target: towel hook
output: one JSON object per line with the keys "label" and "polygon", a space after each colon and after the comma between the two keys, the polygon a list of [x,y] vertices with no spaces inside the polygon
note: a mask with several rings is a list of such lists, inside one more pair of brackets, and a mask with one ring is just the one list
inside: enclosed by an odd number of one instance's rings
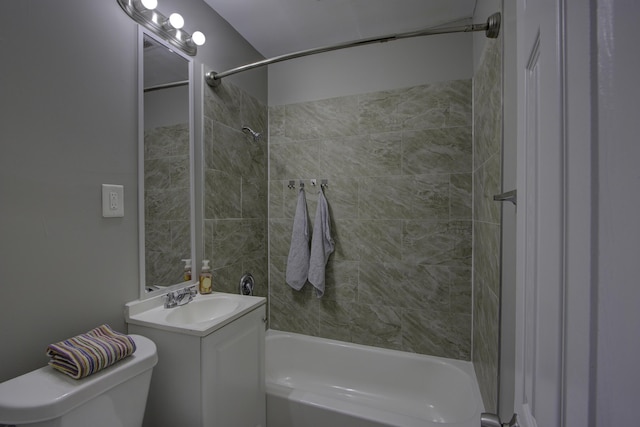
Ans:
{"label": "towel hook", "polygon": [[328,179],[322,179],[321,182],[321,187],[322,189],[326,189],[328,186]]}

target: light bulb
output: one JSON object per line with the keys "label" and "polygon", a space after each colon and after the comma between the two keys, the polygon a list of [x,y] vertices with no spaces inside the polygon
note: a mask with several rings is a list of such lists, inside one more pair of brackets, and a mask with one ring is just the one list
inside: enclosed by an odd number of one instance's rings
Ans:
{"label": "light bulb", "polygon": [[195,45],[200,46],[204,45],[206,40],[206,39],[205,35],[201,32],[200,31],[196,31],[192,34],[191,39]]}
{"label": "light bulb", "polygon": [[176,29],[181,29],[184,25],[184,20],[182,16],[180,14],[176,13],[172,13],[169,17],[169,22],[172,27]]}
{"label": "light bulb", "polygon": [[152,10],[156,8],[158,3],[157,0],[140,0],[140,2],[145,9]]}

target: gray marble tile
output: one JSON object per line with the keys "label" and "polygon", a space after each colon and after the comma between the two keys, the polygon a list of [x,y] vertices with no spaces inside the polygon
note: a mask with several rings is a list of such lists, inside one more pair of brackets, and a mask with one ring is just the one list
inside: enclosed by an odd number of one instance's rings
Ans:
{"label": "gray marble tile", "polygon": [[457,128],[434,129],[415,131],[403,131],[402,146],[402,157],[403,173],[412,175],[442,173],[470,173],[472,166],[472,140],[470,127],[455,127]]}
{"label": "gray marble tile", "polygon": [[185,221],[170,221],[169,223],[171,238],[171,247],[174,252],[182,254],[180,259],[190,258],[191,248],[191,233],[190,235],[191,222],[187,220]]}
{"label": "gray marble tile", "polygon": [[291,233],[293,224],[293,220],[289,219],[269,219],[269,245],[271,257],[277,256],[286,257],[288,256],[291,239]]}
{"label": "gray marble tile", "polygon": [[352,316],[354,303],[350,301],[341,301],[329,300],[324,298],[320,300],[319,315],[319,325],[318,332],[320,336],[331,339],[335,339],[348,342],[351,342],[352,338],[351,328],[352,322]]}
{"label": "gray marble tile", "polygon": [[496,408],[498,383],[499,330],[498,326],[499,318],[499,302],[498,298],[485,288],[481,286],[476,291],[477,298],[474,310],[474,344],[473,361],[483,400],[487,408]]}
{"label": "gray marble tile", "polygon": [[270,326],[274,329],[314,336],[319,335],[319,321],[320,301],[317,299],[306,298],[293,300],[279,296],[272,295],[270,299]]}
{"label": "gray marble tile", "polygon": [[145,248],[147,251],[164,252],[168,252],[172,249],[171,221],[157,220],[155,221],[145,221]]}
{"label": "gray marble tile", "polygon": [[288,181],[270,180],[269,183],[269,197],[268,218],[284,218],[284,195],[287,189]]}
{"label": "gray marble tile", "polygon": [[385,134],[363,135],[335,138],[330,138],[319,141],[318,165],[318,169],[325,178],[394,175],[399,174],[401,169],[401,133],[387,133]]}
{"label": "gray marble tile", "polygon": [[285,105],[285,136],[297,140],[304,140],[354,135],[358,134],[358,123],[357,96],[351,96],[341,97],[296,104]]}
{"label": "gray marble tile", "polygon": [[282,106],[272,106],[268,107],[269,138],[269,144],[273,138],[280,137],[285,137],[285,107],[281,105]]}
{"label": "gray marble tile", "polygon": [[[339,219],[356,219],[358,216],[358,184],[356,180],[349,178],[332,178],[328,180],[328,185],[324,190],[324,194],[327,200],[331,219],[335,221]],[[315,217],[315,209],[309,213]],[[321,183],[319,178],[318,183]]]}
{"label": "gray marble tile", "polygon": [[242,95],[241,112],[241,119],[243,126],[247,126],[264,136],[259,142],[262,146],[267,144],[268,130],[268,116],[267,107],[255,98],[243,91],[241,91]]}
{"label": "gray marble tile", "polygon": [[241,197],[242,181],[240,177],[236,176],[232,176],[224,172],[213,170],[205,170],[205,219],[241,218]]}
{"label": "gray marble tile", "polygon": [[472,309],[472,269],[468,267],[449,267],[451,284],[450,287],[450,311],[456,313],[471,315]]}
{"label": "gray marble tile", "polygon": [[404,350],[444,357],[465,360],[470,360],[471,330],[471,316],[430,310],[417,311],[413,310],[404,310],[402,318],[402,346]]}
{"label": "gray marble tile", "polygon": [[326,282],[325,293],[323,296],[323,301],[329,300],[341,302],[352,302],[356,301],[358,289],[359,277],[359,262],[353,261],[335,260],[332,256],[327,263],[326,274]]}
{"label": "gray marble tile", "polygon": [[474,246],[474,253],[475,257],[474,264],[474,281],[478,281],[485,284],[491,288],[495,294],[499,294],[500,284],[500,226],[496,224],[492,224],[480,222],[474,224],[475,231]]}
{"label": "gray marble tile", "polygon": [[[359,226],[360,222],[358,220],[346,219],[332,219],[332,234],[335,244],[335,250],[331,257],[335,260],[345,260],[358,261],[360,258],[360,253],[361,241],[360,237],[362,233]],[[392,238],[388,245],[389,249],[394,247],[394,242]]]}
{"label": "gray marble tile", "polygon": [[248,220],[217,220],[213,222],[212,250],[211,263],[213,268],[219,268],[237,262],[242,259],[260,258],[266,253],[266,231],[263,220],[246,219]]}
{"label": "gray marble tile", "polygon": [[402,308],[409,307],[419,308],[421,304],[421,289],[417,286],[409,286],[405,278],[410,267],[399,263],[371,262],[361,261],[360,265],[358,291],[358,302],[362,304],[366,304],[378,306],[390,306]]}
{"label": "gray marble tile", "polygon": [[452,242],[452,237],[449,233],[449,221],[412,220],[404,221],[403,227],[402,244],[402,260],[407,263],[430,265],[450,265],[452,262],[451,256]]}
{"label": "gray marble tile", "polygon": [[241,114],[242,94],[241,90],[228,82],[223,82],[223,84],[215,88],[204,86],[204,116],[217,121],[235,129],[239,129],[243,126]]}
{"label": "gray marble tile", "polygon": [[355,239],[358,246],[359,259],[374,262],[395,262],[401,260],[402,252],[402,221],[398,220],[365,220],[358,222]]}
{"label": "gray marble tile", "polygon": [[466,174],[451,174],[449,177],[449,215],[450,219],[472,219],[473,214],[472,203],[472,189],[473,176],[470,172]]}
{"label": "gray marble tile", "polygon": [[286,180],[293,179],[304,179],[315,178],[319,176],[321,172],[318,167],[317,162],[319,151],[319,147],[316,141],[309,141],[305,142],[289,143],[278,144],[272,143],[269,148],[270,174],[270,179]]}
{"label": "gray marble tile", "polygon": [[251,157],[249,151],[252,143],[246,137],[239,128],[232,128],[219,122],[214,121],[211,128],[212,133],[211,137],[210,150],[207,154],[206,164],[209,169],[213,169],[233,175],[239,176],[243,174],[247,163],[251,161]]}
{"label": "gray marble tile", "polygon": [[189,155],[189,137],[188,126],[186,123],[169,126],[161,127],[145,131],[144,140],[144,151],[145,159],[151,159],[168,157]]}
{"label": "gray marble tile", "polygon": [[402,129],[402,123],[397,113],[398,106],[402,101],[403,90],[389,90],[359,95],[358,99],[359,119],[359,124],[360,132],[376,133],[398,131]]}
{"label": "gray marble tile", "polygon": [[474,216],[476,220],[496,224],[500,222],[500,203],[493,200],[493,195],[501,193],[501,159],[498,152],[492,156],[482,165],[477,170],[474,175]]}
{"label": "gray marble tile", "polygon": [[145,190],[145,220],[188,220],[190,211],[190,196],[188,192],[180,188],[177,189]]}
{"label": "gray marble tile", "polygon": [[365,219],[445,219],[449,217],[449,180],[448,175],[417,175],[415,176],[371,177],[359,179],[359,217]]}
{"label": "gray marble tile", "polygon": [[400,309],[394,307],[363,304],[353,304],[351,331],[352,339],[355,343],[399,350],[402,346],[401,315]]}
{"label": "gray marble tile", "polygon": [[438,128],[444,127],[446,123],[446,115],[449,108],[449,102],[448,98],[442,91],[443,84],[434,83],[425,85],[416,86],[403,90],[401,102],[398,105],[396,112],[398,119],[402,124],[402,129],[412,130]]}
{"label": "gray marble tile", "polygon": [[261,177],[248,176],[241,179],[241,218],[258,218],[267,220],[267,181]]}

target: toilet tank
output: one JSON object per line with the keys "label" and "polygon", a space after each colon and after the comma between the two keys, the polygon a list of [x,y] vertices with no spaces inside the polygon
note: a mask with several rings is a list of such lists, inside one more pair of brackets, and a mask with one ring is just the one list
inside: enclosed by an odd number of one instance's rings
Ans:
{"label": "toilet tank", "polygon": [[137,335],[130,335],[136,343],[136,352],[129,357],[97,373],[79,380],[73,379],[47,366],[7,381],[0,384],[0,425],[27,425],[31,427],[126,427],[139,427],[142,423],[152,371],[157,362],[156,346],[150,339]]}

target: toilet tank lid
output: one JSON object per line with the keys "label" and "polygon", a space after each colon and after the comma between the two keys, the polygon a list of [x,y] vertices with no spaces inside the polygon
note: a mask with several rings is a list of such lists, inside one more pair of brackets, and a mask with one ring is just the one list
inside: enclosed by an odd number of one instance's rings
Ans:
{"label": "toilet tank lid", "polygon": [[154,367],[158,361],[157,356],[156,345],[148,338],[138,335],[130,335],[136,343],[136,351],[132,355],[109,367],[92,375],[79,380],[73,379],[47,366],[6,381],[0,384],[0,424],[20,424],[33,423],[53,419],[63,415],[91,399],[128,380]]}

